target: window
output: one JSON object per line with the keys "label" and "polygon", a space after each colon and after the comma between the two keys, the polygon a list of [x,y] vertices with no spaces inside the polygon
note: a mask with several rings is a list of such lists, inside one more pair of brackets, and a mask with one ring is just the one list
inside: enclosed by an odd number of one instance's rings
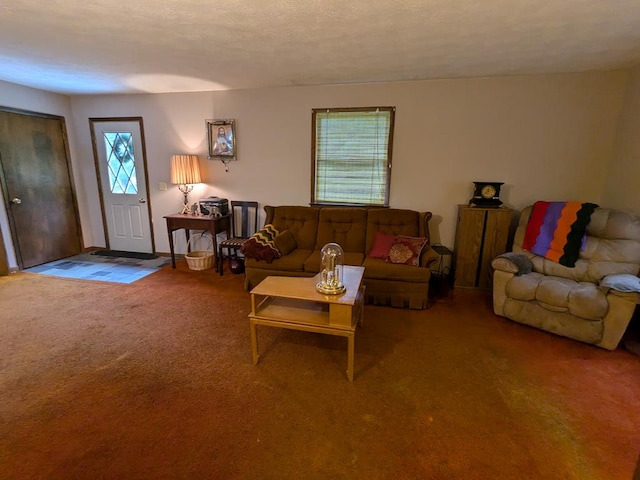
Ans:
{"label": "window", "polygon": [[311,204],[368,205],[388,206],[395,107],[368,107],[364,108],[312,109],[312,183]]}
{"label": "window", "polygon": [[134,157],[133,140],[133,136],[131,132],[104,132],[104,140],[106,149],[110,191],[114,194],[137,194],[138,192],[136,171]]}

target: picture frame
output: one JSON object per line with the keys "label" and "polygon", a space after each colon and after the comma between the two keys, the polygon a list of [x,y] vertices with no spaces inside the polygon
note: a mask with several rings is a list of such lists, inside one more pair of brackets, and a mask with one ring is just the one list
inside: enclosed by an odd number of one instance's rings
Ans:
{"label": "picture frame", "polygon": [[235,123],[235,119],[206,119],[208,146],[208,159],[221,160],[224,164],[237,159],[237,139]]}

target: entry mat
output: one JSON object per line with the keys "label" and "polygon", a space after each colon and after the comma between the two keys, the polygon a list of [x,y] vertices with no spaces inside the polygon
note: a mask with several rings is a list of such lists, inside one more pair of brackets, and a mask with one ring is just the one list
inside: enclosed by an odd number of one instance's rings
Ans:
{"label": "entry mat", "polygon": [[106,257],[112,257],[116,258],[118,257],[127,258],[131,258],[145,260],[149,260],[157,258],[156,254],[151,253],[129,252],[125,251],[113,250],[99,250],[91,252],[91,254]]}
{"label": "entry mat", "polygon": [[111,282],[129,284],[157,271],[171,262],[170,257],[157,257],[149,260],[121,257],[102,256],[85,253],[29,268],[23,272],[35,273],[60,277]]}

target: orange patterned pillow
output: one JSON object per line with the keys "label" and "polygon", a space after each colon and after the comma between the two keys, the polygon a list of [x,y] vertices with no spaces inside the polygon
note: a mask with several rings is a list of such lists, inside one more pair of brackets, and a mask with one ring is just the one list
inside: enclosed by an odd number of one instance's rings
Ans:
{"label": "orange patterned pillow", "polygon": [[417,266],[423,249],[427,242],[425,237],[412,237],[399,235],[395,237],[388,255],[385,260],[390,263]]}

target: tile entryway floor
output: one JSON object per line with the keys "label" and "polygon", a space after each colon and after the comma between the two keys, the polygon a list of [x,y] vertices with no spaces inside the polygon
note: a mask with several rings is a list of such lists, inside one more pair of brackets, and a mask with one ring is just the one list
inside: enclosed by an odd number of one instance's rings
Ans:
{"label": "tile entryway floor", "polygon": [[25,269],[24,272],[48,275],[60,277],[130,284],[158,270],[163,267],[170,264],[171,260],[169,257],[158,257],[154,259],[147,260],[119,257],[105,257],[86,253]]}

